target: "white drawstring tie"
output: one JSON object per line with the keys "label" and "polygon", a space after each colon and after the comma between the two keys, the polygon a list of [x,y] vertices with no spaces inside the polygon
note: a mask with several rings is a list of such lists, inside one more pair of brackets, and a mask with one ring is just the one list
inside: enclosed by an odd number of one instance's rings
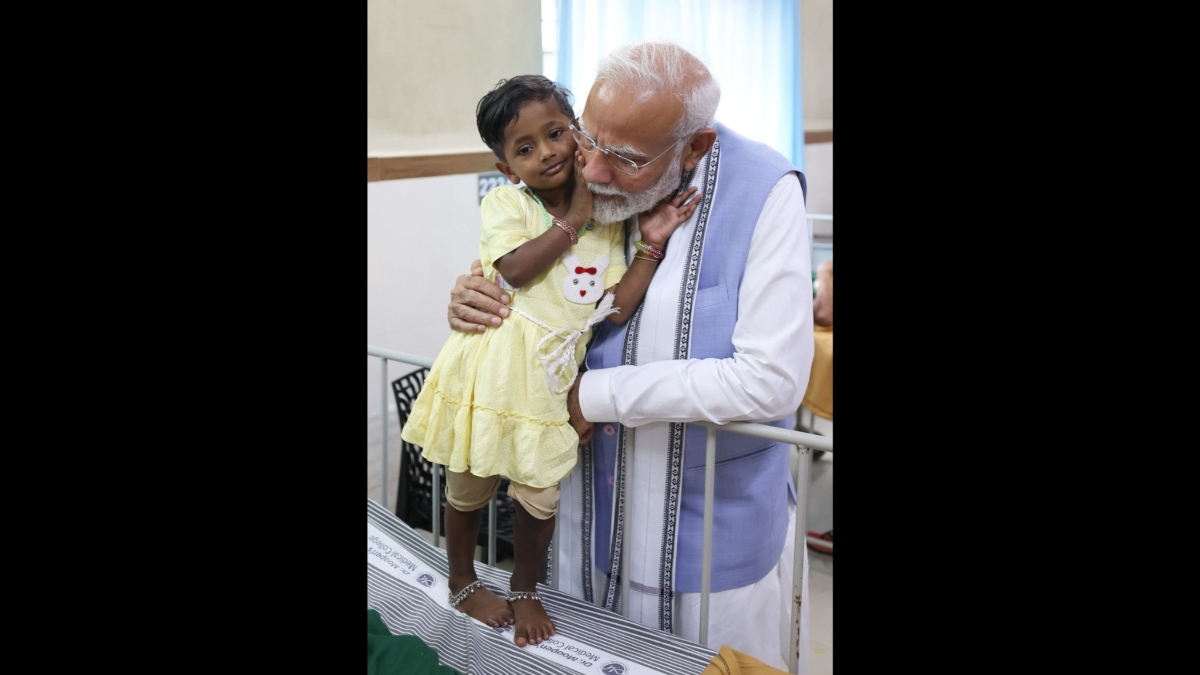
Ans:
{"label": "white drawstring tie", "polygon": [[[544,375],[551,391],[556,394],[565,393],[572,385],[578,374],[578,367],[575,361],[575,348],[580,338],[594,325],[609,315],[621,310],[612,306],[615,298],[612,292],[605,294],[595,310],[581,329],[565,326],[556,330],[530,315],[514,307],[509,308],[549,332],[538,343],[535,351],[538,359],[542,362]],[[561,344],[546,354],[545,346],[555,338],[562,340]],[[563,377],[569,378],[561,388],[556,384]]]}

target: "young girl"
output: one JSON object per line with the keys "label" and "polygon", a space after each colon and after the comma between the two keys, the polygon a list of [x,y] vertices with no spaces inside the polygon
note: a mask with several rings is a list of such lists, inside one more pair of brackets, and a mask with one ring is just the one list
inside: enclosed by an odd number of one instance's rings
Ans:
{"label": "young girl", "polygon": [[[698,188],[692,188],[638,218],[642,241],[632,263],[626,268],[623,223],[592,223],[592,197],[581,174],[583,162],[570,128],[574,116],[568,90],[541,76],[526,75],[500,82],[477,106],[477,124],[481,137],[499,159],[495,166],[523,190],[509,185],[495,188],[483,198],[480,256],[485,276],[510,291],[512,316],[499,327],[479,334],[453,333],[435,360],[401,435],[403,439],[422,448],[425,459],[448,467],[445,516],[451,606],[495,628],[515,623],[514,640],[518,647],[547,640],[556,632],[536,593],[539,567],[544,564],[558,506],[558,482],[573,470],[580,437],[568,421],[566,394],[583,360],[591,327],[605,318],[620,324],[630,318],[644,295],[669,235],[693,213],[697,200],[684,204]],[[508,595],[503,600],[477,581],[473,561],[482,508],[499,488],[500,476],[508,476],[515,505],[514,566]]]}

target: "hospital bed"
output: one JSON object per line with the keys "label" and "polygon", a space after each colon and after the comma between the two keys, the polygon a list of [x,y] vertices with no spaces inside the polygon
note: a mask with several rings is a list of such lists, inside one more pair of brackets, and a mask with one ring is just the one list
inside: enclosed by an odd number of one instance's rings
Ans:
{"label": "hospital bed", "polygon": [[[444,549],[436,548],[379,504],[368,498],[368,608],[377,610],[392,633],[416,635],[438,652],[440,662],[464,673],[519,673],[526,674],[595,673],[602,675],[700,674],[716,653],[677,636],[647,628],[586,602],[545,587],[539,588],[545,610],[553,617],[557,634],[541,644],[519,649],[513,642],[513,627],[491,628],[452,609],[448,603],[448,565]],[[477,578],[496,593],[508,587],[508,573],[476,561]]]}
{"label": "hospital bed", "polygon": [[[489,627],[452,609],[448,603],[446,551],[437,547],[440,529],[438,504],[433,507],[432,545],[387,510],[387,405],[389,386],[387,364],[389,360],[430,368],[434,359],[368,345],[368,355],[381,359],[382,480],[382,504],[368,498],[368,609],[377,609],[392,633],[417,635],[437,651],[444,664],[466,673],[594,673],[599,675],[700,674],[716,653],[706,645],[711,574],[712,518],[717,429],[798,445],[804,454],[794,477],[797,496],[790,671],[797,672],[801,586],[803,577],[807,494],[809,479],[808,450],[832,451],[832,438],[753,423],[700,424],[707,427],[706,472],[699,644],[637,624],[618,615],[540,584],[539,588],[547,613],[555,619],[556,636],[541,644],[518,649],[512,641],[512,626],[502,629]],[[494,592],[508,587],[508,573],[476,561],[477,576]],[[432,472],[434,500],[441,494],[439,471]],[[628,597],[628,574],[622,574],[624,597]]]}

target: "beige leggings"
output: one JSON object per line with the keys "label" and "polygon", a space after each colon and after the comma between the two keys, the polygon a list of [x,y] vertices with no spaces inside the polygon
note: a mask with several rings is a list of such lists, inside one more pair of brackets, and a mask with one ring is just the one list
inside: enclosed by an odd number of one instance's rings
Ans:
{"label": "beige leggings", "polygon": [[[500,476],[479,477],[469,473],[457,473],[447,469],[446,499],[456,509],[462,512],[474,511],[486,505],[498,489],[500,482]],[[511,481],[507,495],[519,502],[529,514],[540,520],[546,520],[556,515],[559,499],[559,489],[557,485],[545,488],[537,488]]]}

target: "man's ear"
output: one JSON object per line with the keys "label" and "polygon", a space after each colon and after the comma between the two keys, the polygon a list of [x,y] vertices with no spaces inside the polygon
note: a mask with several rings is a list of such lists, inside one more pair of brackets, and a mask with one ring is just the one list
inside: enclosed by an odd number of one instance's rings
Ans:
{"label": "man's ear", "polygon": [[717,134],[714,128],[706,128],[698,131],[692,135],[686,147],[683,158],[682,165],[684,170],[691,170],[715,143]]}
{"label": "man's ear", "polygon": [[517,174],[513,172],[510,166],[505,162],[498,161],[495,165],[498,171],[504,174],[513,184],[517,184],[521,183],[521,180]]}

